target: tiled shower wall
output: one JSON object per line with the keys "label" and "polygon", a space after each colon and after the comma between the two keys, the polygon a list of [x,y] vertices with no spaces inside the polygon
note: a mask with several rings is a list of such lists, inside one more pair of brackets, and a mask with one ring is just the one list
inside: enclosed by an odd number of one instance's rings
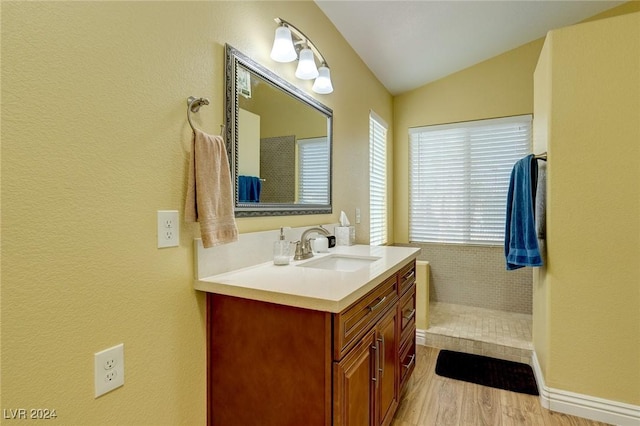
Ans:
{"label": "tiled shower wall", "polygon": [[266,138],[260,139],[260,176],[263,180],[260,201],[266,203],[295,203],[295,136],[291,136],[285,136]]}
{"label": "tiled shower wall", "polygon": [[471,246],[448,244],[401,244],[423,249],[418,259],[430,262],[430,282],[429,297],[431,301],[472,306],[483,308],[528,314],[532,314],[532,300],[533,276],[531,268],[523,268],[513,271],[506,271],[503,247]]}

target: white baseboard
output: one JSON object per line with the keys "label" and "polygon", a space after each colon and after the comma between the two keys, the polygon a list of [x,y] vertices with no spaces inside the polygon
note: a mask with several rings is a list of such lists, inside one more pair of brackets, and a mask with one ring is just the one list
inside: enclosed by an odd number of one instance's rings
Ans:
{"label": "white baseboard", "polygon": [[633,405],[586,395],[571,392],[552,388],[546,386],[540,365],[534,350],[533,355],[533,368],[537,383],[540,396],[540,402],[543,407],[556,412],[577,416],[593,420],[621,426],[636,426],[640,424],[640,406]]}
{"label": "white baseboard", "polygon": [[426,346],[426,331],[421,329],[416,329],[416,344],[419,345]]}

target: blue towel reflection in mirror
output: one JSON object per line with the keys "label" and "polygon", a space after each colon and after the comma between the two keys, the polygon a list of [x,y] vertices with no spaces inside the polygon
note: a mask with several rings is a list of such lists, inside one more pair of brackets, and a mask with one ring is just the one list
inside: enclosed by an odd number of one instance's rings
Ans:
{"label": "blue towel reflection in mirror", "polygon": [[240,175],[238,178],[238,198],[239,202],[260,202],[260,196],[262,183],[259,177],[251,176]]}

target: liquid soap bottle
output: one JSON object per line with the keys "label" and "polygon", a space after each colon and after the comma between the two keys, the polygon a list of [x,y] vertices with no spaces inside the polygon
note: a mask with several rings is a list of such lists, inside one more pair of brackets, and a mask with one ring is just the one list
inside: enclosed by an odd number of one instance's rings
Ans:
{"label": "liquid soap bottle", "polygon": [[284,228],[280,228],[280,235],[279,240],[274,242],[273,251],[273,261],[274,265],[288,265],[290,260],[290,242],[285,240],[284,232]]}

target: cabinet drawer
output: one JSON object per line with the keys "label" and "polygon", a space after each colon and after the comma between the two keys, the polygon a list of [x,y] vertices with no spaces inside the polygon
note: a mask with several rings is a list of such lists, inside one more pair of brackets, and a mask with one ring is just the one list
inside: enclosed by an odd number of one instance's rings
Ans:
{"label": "cabinet drawer", "polygon": [[415,261],[412,261],[398,273],[398,277],[399,285],[398,283],[399,295],[404,294],[415,282],[416,278]]}
{"label": "cabinet drawer", "polygon": [[340,360],[359,338],[367,332],[387,309],[395,304],[398,300],[397,291],[397,276],[393,275],[373,290],[358,301],[342,312],[334,315],[334,360]]}
{"label": "cabinet drawer", "polygon": [[403,389],[415,366],[416,360],[416,347],[415,338],[412,338],[404,343],[400,350],[400,355],[399,359],[400,363],[400,393]]}
{"label": "cabinet drawer", "polygon": [[406,339],[407,334],[414,333],[415,328],[416,314],[416,301],[415,284],[401,297],[399,304],[400,322],[400,335],[402,340]]}

